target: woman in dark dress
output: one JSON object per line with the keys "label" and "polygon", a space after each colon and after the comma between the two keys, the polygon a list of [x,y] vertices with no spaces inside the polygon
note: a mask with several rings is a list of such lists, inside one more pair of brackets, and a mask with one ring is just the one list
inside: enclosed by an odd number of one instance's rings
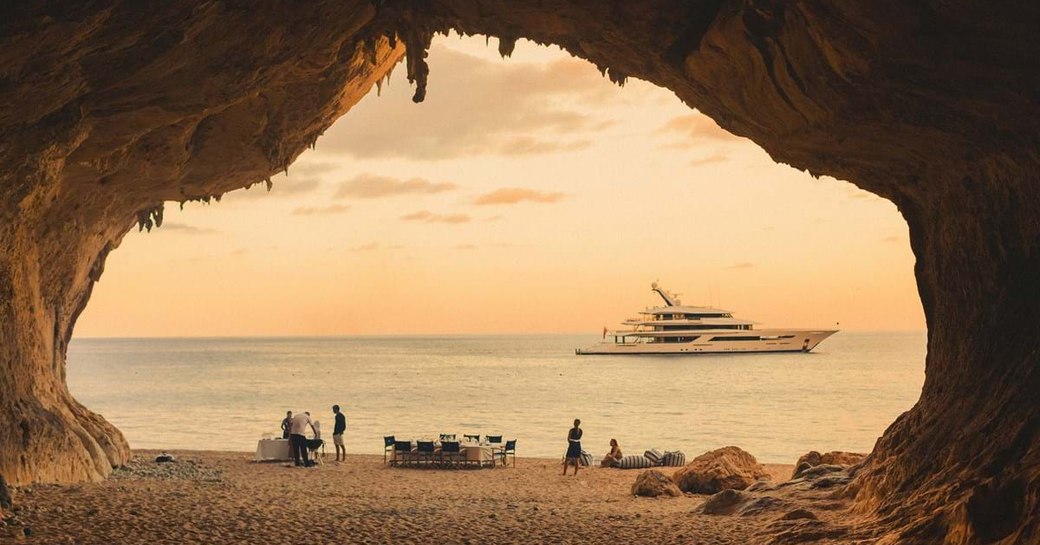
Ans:
{"label": "woman in dark dress", "polygon": [[288,440],[289,436],[292,417],[292,411],[287,411],[285,419],[281,423],[281,428],[283,432],[283,439]]}
{"label": "woman in dark dress", "polygon": [[564,464],[563,473],[565,477],[568,464],[573,464],[574,468],[574,475],[576,476],[580,465],[581,449],[581,445],[580,441],[582,436],[582,432],[579,419],[575,419],[573,428],[568,431],[568,447]]}

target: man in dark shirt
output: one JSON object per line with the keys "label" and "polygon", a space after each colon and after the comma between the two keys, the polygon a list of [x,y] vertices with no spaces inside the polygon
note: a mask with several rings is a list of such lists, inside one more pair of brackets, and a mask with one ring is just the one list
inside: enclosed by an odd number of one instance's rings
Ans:
{"label": "man in dark shirt", "polygon": [[335,421],[333,433],[333,440],[336,450],[336,462],[345,461],[345,448],[343,440],[343,435],[346,428],[346,419],[344,414],[340,410],[339,405],[334,405],[332,409],[335,415]]}

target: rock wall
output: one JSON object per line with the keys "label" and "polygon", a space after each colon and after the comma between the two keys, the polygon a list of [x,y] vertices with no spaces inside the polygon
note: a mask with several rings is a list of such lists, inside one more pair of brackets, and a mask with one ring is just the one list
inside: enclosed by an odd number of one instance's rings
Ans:
{"label": "rock wall", "polygon": [[360,32],[376,11],[368,2],[330,2],[300,10],[291,2],[268,2],[262,16],[248,3],[183,1],[150,6],[137,2],[55,3],[27,2],[0,16],[0,122],[0,329],[0,473],[13,483],[97,480],[128,459],[129,447],[119,431],[72,399],[65,384],[65,352],[75,323],[104,267],[105,257],[135,225],[150,229],[162,222],[163,202],[218,199],[223,192],[264,181],[284,168],[395,65],[404,53],[403,46]]}
{"label": "rock wall", "polygon": [[622,2],[443,0],[265,2],[262,9],[241,1],[142,3],[108,0],[73,7],[29,1],[0,7],[0,175],[0,470],[13,482],[96,479],[126,459],[126,444],[116,430],[72,400],[64,384],[64,348],[107,256],[129,227],[161,221],[162,202],[208,198],[261,180],[287,165],[405,54],[421,101],[429,74],[422,54],[433,33],[452,30],[501,36],[504,55],[518,36],[558,45],[598,66],[616,83],[635,76],[666,87],[732,132],[755,140],[779,162],[849,180],[896,203],[909,225],[919,288],[929,327],[927,374],[920,402],[888,429],[850,487],[860,510],[876,519],[879,539],[894,543],[1040,543],[1040,370],[1040,183],[1040,70],[1040,3],[1021,1],[994,6],[983,2],[841,2],[818,0],[633,0]]}

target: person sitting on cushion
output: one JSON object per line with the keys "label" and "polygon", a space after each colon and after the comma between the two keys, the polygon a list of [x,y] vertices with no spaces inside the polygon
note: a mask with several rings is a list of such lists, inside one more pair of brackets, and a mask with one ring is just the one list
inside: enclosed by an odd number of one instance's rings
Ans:
{"label": "person sitting on cushion", "polygon": [[620,461],[623,456],[622,452],[618,444],[617,440],[612,438],[610,441],[611,450],[604,458],[601,462],[601,467],[613,467]]}

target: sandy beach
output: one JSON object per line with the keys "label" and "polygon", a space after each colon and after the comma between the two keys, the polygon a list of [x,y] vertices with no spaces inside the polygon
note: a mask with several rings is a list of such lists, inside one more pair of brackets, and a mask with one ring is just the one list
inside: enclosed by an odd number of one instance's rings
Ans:
{"label": "sandy beach", "polygon": [[[19,489],[16,494],[20,522],[32,530],[27,543],[125,544],[240,543],[314,544],[337,543],[664,543],[742,544],[750,541],[759,524],[750,524],[748,517],[711,516],[697,512],[707,496],[692,495],[663,499],[633,497],[629,488],[641,471],[591,468],[563,477],[557,460],[518,457],[515,467],[473,470],[433,470],[384,467],[381,456],[350,455],[345,463],[302,469],[279,463],[252,463],[252,453],[188,451],[174,451],[176,464],[154,464],[157,451],[134,451],[134,461],[104,482],[69,486],[41,485]],[[765,465],[776,483],[788,479],[793,465]]]}

